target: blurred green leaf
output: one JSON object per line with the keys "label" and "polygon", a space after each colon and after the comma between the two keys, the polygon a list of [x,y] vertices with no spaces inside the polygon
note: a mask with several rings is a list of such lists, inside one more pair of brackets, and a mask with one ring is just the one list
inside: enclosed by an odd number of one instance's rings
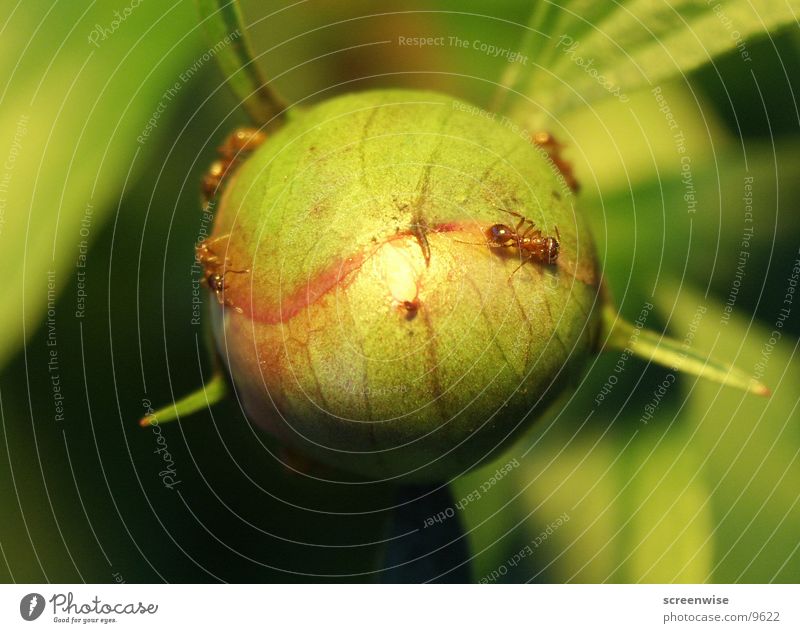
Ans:
{"label": "blurred green leaf", "polygon": [[[288,3],[282,0],[242,0],[242,9],[259,63],[269,70],[269,75],[292,103],[307,99],[315,102],[338,93],[379,88],[424,88],[446,93],[479,103],[488,102],[507,59],[480,49],[481,43],[500,51],[512,47],[528,14],[530,3],[526,0],[497,0],[465,3],[461,0],[385,0],[378,4],[371,0],[352,0],[334,3],[327,0],[306,0],[301,3]],[[441,38],[441,45],[415,46],[400,43],[400,38]]]}
{"label": "blurred green leaf", "polygon": [[[563,154],[572,164],[581,187],[581,203],[588,198],[608,197],[618,193],[629,198],[631,190],[641,183],[680,174],[680,156],[676,142],[676,130],[670,128],[659,103],[651,92],[646,90],[633,93],[628,103],[622,104],[615,100],[607,100],[596,104],[589,108],[578,108],[551,122],[548,130],[566,146]],[[712,165],[715,153],[731,149],[732,140],[711,109],[706,106],[683,84],[673,83],[663,86],[661,94],[680,126],[681,142],[696,165]]]}
{"label": "blurred green leaf", "polygon": [[[696,337],[714,352],[753,372],[764,371],[764,381],[774,389],[770,399],[754,398],[702,381],[693,382],[685,418],[691,425],[693,446],[703,458],[708,481],[713,483],[715,563],[709,580],[717,582],[796,582],[800,559],[798,540],[800,521],[800,423],[797,386],[800,382],[800,364],[797,357],[797,338],[778,332],[776,344],[772,344],[782,303],[772,302],[770,321],[758,325],[749,317],[732,316],[727,325],[721,325],[722,304],[709,303],[709,316],[700,322]],[[703,295],[688,288],[665,285],[660,293],[662,301],[676,300],[675,321],[678,328],[688,328],[694,306],[704,301]],[[786,287],[795,261],[800,255],[796,253],[794,258],[776,262]]]}
{"label": "blurred green leaf", "polygon": [[[738,49],[745,60],[749,56],[747,41],[796,22],[800,8],[798,0],[734,0],[707,3],[694,0],[630,0],[626,2],[602,3],[574,0],[551,10],[539,24],[547,36],[527,38],[528,49],[533,56],[526,69],[511,79],[511,86],[530,99],[516,98],[509,109],[515,119],[539,127],[547,117],[554,118],[575,108],[608,98],[627,100],[634,91],[645,86],[653,87],[677,75],[681,75],[710,62],[719,55]],[[536,67],[541,63],[546,70]]]}
{"label": "blurred green leaf", "polygon": [[711,287],[727,300],[738,262],[741,238],[746,227],[745,177],[752,178],[754,194],[752,204],[753,228],[748,267],[740,293],[739,308],[746,293],[755,304],[760,293],[778,293],[771,283],[763,284],[767,266],[776,253],[791,252],[800,224],[795,213],[780,211],[793,208],[800,193],[800,185],[794,177],[800,167],[796,141],[771,144],[751,142],[737,147],[729,145],[709,160],[697,161],[692,173],[698,212],[687,214],[686,184],[680,179],[680,167],[663,167],[633,189],[619,189],[608,195],[582,197],[581,205],[597,239],[605,276],[614,296],[625,310],[628,304],[634,306],[625,315],[634,319],[644,301],[651,301],[653,289],[663,273],[681,274],[698,288]]}
{"label": "blurred green leaf", "polygon": [[[7,273],[5,309],[0,314],[0,365],[29,337],[60,289],[76,276],[89,245],[115,208],[125,186],[135,177],[143,162],[151,159],[157,136],[169,120],[171,104],[178,92],[192,90],[180,75],[195,71],[192,51],[198,50],[197,22],[191,0],[160,4],[144,3],[131,7],[104,0],[86,6],[81,3],[53,3],[25,4],[25,10],[12,12],[2,34],[4,78],[0,100],[0,245],[12,268]],[[147,121],[156,116],[151,130]]]}
{"label": "blurred green leaf", "polygon": [[[635,582],[704,582],[712,566],[710,539],[712,524],[707,490],[698,468],[699,460],[687,438],[686,429],[675,421],[652,427],[637,423],[641,410],[623,413],[635,423],[623,429],[602,431],[595,425],[588,425],[572,437],[554,424],[528,440],[531,451],[509,478],[510,489],[493,496],[513,500],[518,518],[513,523],[508,514],[493,517],[494,533],[482,527],[487,507],[474,504],[465,508],[476,555],[476,575],[483,579],[505,564],[508,571],[500,581]],[[576,407],[569,407],[562,415],[580,415]],[[528,552],[513,566],[508,562],[522,552]]]}

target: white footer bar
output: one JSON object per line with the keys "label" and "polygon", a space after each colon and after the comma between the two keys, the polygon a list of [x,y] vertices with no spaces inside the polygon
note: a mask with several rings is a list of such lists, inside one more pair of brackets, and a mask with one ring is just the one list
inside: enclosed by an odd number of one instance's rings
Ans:
{"label": "white footer bar", "polygon": [[453,633],[477,631],[510,631],[571,630],[612,631],[695,630],[800,631],[800,585],[315,585],[4,585],[0,586],[0,631],[67,630],[161,631],[214,630],[232,633],[242,631],[329,631],[383,633],[415,631]]}

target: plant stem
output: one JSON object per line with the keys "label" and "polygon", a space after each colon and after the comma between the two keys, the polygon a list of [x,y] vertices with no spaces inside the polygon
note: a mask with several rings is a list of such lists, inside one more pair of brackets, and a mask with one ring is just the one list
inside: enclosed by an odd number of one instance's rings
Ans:
{"label": "plant stem", "polygon": [[144,427],[157,425],[187,416],[212,405],[220,401],[227,395],[228,387],[225,375],[220,371],[216,371],[210,381],[197,390],[170,405],[164,407],[146,416],[140,420],[140,426]]}
{"label": "plant stem", "polygon": [[227,43],[217,51],[216,58],[232,90],[254,123],[268,129],[283,122],[286,116],[286,103],[270,84],[256,63],[245,28],[238,0],[196,0],[201,23],[204,27],[210,45],[216,47],[222,42]]}
{"label": "plant stem", "polygon": [[639,329],[619,316],[612,307],[607,306],[603,312],[603,320],[605,328],[610,333],[604,351],[615,350],[627,350],[640,357],[670,368],[675,371],[691,374],[722,384],[763,396],[769,395],[770,391],[767,387],[742,370],[695,352],[683,344],[666,336],[643,328]]}

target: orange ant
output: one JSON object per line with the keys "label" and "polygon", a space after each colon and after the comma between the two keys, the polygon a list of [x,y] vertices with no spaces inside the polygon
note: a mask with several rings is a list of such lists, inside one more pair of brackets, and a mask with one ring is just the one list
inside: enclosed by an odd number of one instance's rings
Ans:
{"label": "orange ant", "polygon": [[556,264],[559,255],[561,237],[557,226],[555,227],[556,237],[544,236],[542,230],[535,227],[534,222],[517,212],[506,209],[499,208],[520,220],[514,227],[501,223],[494,224],[484,231],[488,246],[492,248],[518,249],[522,256],[522,263],[512,272],[512,277],[526,262],[533,261],[543,264]]}
{"label": "orange ant", "polygon": [[580,189],[580,185],[574,175],[572,169],[572,164],[561,157],[561,151],[564,146],[560,143],[548,132],[537,132],[531,139],[533,144],[541,148],[550,158],[563,177],[566,184],[574,193],[578,193]]}
{"label": "orange ant", "polygon": [[227,137],[221,146],[217,149],[220,159],[213,162],[209,169],[203,177],[202,186],[203,205],[206,209],[216,195],[223,180],[231,173],[234,165],[263,143],[266,139],[266,134],[254,128],[243,127],[237,129]]}
{"label": "orange ant", "polygon": [[224,239],[228,239],[230,235],[224,235],[209,241],[204,240],[196,248],[197,259],[204,268],[205,276],[204,281],[214,293],[220,305],[231,307],[238,313],[242,313],[242,309],[225,297],[225,273],[248,273],[250,269],[234,269],[228,268],[228,257],[221,258],[210,246]]}

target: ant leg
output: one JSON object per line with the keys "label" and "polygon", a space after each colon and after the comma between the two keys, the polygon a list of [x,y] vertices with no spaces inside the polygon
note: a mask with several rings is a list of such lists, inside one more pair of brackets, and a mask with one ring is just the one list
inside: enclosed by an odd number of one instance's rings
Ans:
{"label": "ant leg", "polygon": [[[221,258],[217,249],[215,248],[218,243],[225,241],[225,250],[227,250],[227,242],[229,241],[231,234],[227,233],[211,239],[205,239],[197,246],[196,250],[201,263],[210,264],[218,266],[228,266],[230,258],[226,256]],[[230,270],[230,272],[249,272],[249,269],[245,271],[238,271]]]}
{"label": "ant leg", "polygon": [[529,233],[538,231],[540,233],[542,232],[537,229],[536,230],[536,226],[534,222],[528,219],[526,219],[528,226],[524,233],[520,236],[523,238],[528,237]]}
{"label": "ant leg", "polygon": [[205,239],[201,242],[200,246],[205,248],[210,251],[210,246],[214,245],[223,240],[229,240],[231,233],[227,233],[222,235],[215,237],[211,239]]}
{"label": "ant leg", "polygon": [[219,266],[219,257],[212,250],[201,243],[195,248],[197,262],[205,268],[213,267]]}
{"label": "ant leg", "polygon": [[487,239],[484,243],[469,242],[452,238],[450,238],[453,242],[470,245],[483,246],[487,246],[491,248],[504,248],[504,246],[492,243]]}
{"label": "ant leg", "polygon": [[508,282],[510,283],[513,277],[522,267],[527,262],[529,258],[523,258],[522,262],[515,269],[511,274],[509,277]]}
{"label": "ant leg", "polygon": [[523,222],[527,220],[527,218],[518,212],[502,207],[497,207],[498,209],[503,211],[515,217],[520,219]]}
{"label": "ant leg", "polygon": [[[234,304],[233,301],[225,296],[227,288],[227,286],[224,273],[215,273],[215,274],[206,278],[206,282],[212,289],[219,305],[232,308],[236,312],[240,314],[244,312],[242,309]],[[212,276],[216,280],[213,282],[209,281]]]}
{"label": "ant leg", "polygon": [[243,309],[240,307],[233,304],[233,302],[226,298],[225,300],[224,298],[223,304],[225,307],[229,307],[233,309],[236,313],[241,314],[243,313]]}
{"label": "ant leg", "polygon": [[520,213],[505,209],[504,210],[513,216],[519,218],[519,221],[516,226],[514,230],[515,234],[519,234],[520,229],[525,225],[525,223],[530,221]]}
{"label": "ant leg", "polygon": [[535,229],[535,223],[531,220],[525,216],[515,211],[499,207],[498,208],[515,217],[520,219],[515,229],[515,233],[519,233],[520,229],[526,224],[528,225],[524,232],[519,237],[526,237],[531,231]]}

